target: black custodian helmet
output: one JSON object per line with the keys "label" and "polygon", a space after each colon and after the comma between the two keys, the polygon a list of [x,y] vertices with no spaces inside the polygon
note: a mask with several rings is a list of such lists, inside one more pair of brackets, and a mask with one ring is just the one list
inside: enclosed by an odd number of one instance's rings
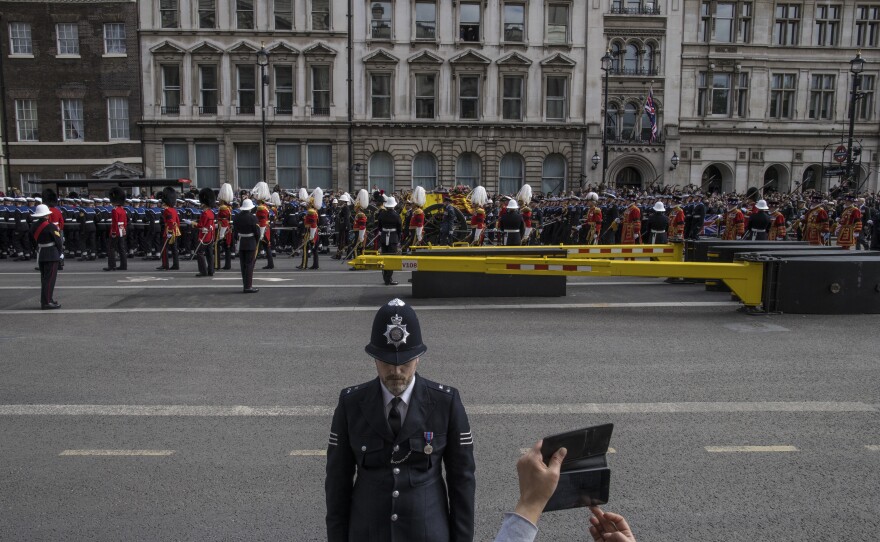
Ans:
{"label": "black custodian helmet", "polygon": [[373,322],[370,343],[364,348],[371,357],[392,365],[403,365],[425,353],[428,347],[423,344],[419,321],[414,310],[400,299],[395,298],[384,305],[378,310]]}

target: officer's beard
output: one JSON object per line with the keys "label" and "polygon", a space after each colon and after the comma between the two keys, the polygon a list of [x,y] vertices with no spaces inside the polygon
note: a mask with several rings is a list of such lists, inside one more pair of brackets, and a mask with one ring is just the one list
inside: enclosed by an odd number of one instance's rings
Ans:
{"label": "officer's beard", "polygon": [[414,376],[407,378],[401,375],[392,375],[383,379],[383,383],[390,393],[396,396],[400,395],[404,392],[411,382]]}

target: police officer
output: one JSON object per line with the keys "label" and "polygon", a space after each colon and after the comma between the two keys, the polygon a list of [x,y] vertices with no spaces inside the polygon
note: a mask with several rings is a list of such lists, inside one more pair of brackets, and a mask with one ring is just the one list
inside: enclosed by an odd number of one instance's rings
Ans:
{"label": "police officer", "polygon": [[34,220],[29,233],[30,237],[34,240],[37,246],[37,257],[41,278],[41,309],[46,310],[57,309],[61,306],[54,299],[54,289],[59,267],[63,253],[63,246],[61,233],[57,227],[49,220],[51,212],[47,206],[42,204],[37,206],[32,215]]}
{"label": "police officer", "polygon": [[260,290],[253,287],[253,276],[257,246],[260,234],[260,230],[256,217],[252,212],[255,207],[252,200],[246,199],[242,202],[240,210],[233,219],[233,228],[237,247],[235,251],[239,254],[244,293],[255,293]]}
{"label": "police officer", "polygon": [[[379,230],[380,242],[380,250],[382,254],[397,254],[402,230],[402,224],[400,216],[396,210],[397,203],[395,197],[389,197],[385,200],[383,208],[376,214],[376,222]],[[393,280],[393,271],[383,269],[382,274],[385,285],[398,285],[397,281]]]}
{"label": "police officer", "polygon": [[399,299],[393,299],[378,310],[373,322],[371,339],[365,350],[375,361],[379,378],[342,391],[333,418],[328,446],[325,485],[328,542],[408,541],[472,541],[474,535],[475,469],[471,428],[459,394],[454,388],[427,380],[416,372],[420,359],[426,350],[415,311]]}

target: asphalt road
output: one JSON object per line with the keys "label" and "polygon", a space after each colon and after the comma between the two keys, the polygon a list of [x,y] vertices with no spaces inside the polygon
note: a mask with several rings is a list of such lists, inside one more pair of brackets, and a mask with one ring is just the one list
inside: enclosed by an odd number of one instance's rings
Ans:
{"label": "asphalt road", "polygon": [[[606,508],[626,515],[641,541],[872,540],[880,529],[880,381],[878,316],[745,316],[725,294],[707,292],[700,285],[669,285],[655,279],[572,278],[567,298],[414,300],[404,272],[399,287],[382,286],[378,272],[352,272],[338,262],[323,258],[321,271],[296,272],[294,259],[282,258],[274,271],[257,272],[258,295],[242,295],[237,272],[220,272],[214,279],[194,278],[195,262],[182,262],[186,272],[158,272],[154,262],[132,261],[128,272],[102,273],[102,262],[69,262],[57,281],[61,311],[39,312],[39,280],[32,263],[0,263],[0,540],[324,540],[323,451],[338,390],[374,378],[375,369],[363,352],[375,308],[395,296],[416,306],[429,349],[419,367],[424,377],[459,388],[470,412],[478,471],[477,540],[489,540],[518,495],[514,464],[521,450],[547,433],[613,421],[611,501]],[[541,521],[539,540],[588,540],[584,511],[548,513]]]}

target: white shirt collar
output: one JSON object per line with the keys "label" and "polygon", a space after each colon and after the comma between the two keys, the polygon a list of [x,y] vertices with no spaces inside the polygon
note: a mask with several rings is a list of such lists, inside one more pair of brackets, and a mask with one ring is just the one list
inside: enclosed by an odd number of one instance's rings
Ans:
{"label": "white shirt collar", "polygon": [[[408,386],[400,396],[401,399],[405,405],[409,405],[417,376],[415,374],[412,380]],[[383,397],[383,405],[388,406],[395,396],[386,388],[380,377],[380,385]]]}

